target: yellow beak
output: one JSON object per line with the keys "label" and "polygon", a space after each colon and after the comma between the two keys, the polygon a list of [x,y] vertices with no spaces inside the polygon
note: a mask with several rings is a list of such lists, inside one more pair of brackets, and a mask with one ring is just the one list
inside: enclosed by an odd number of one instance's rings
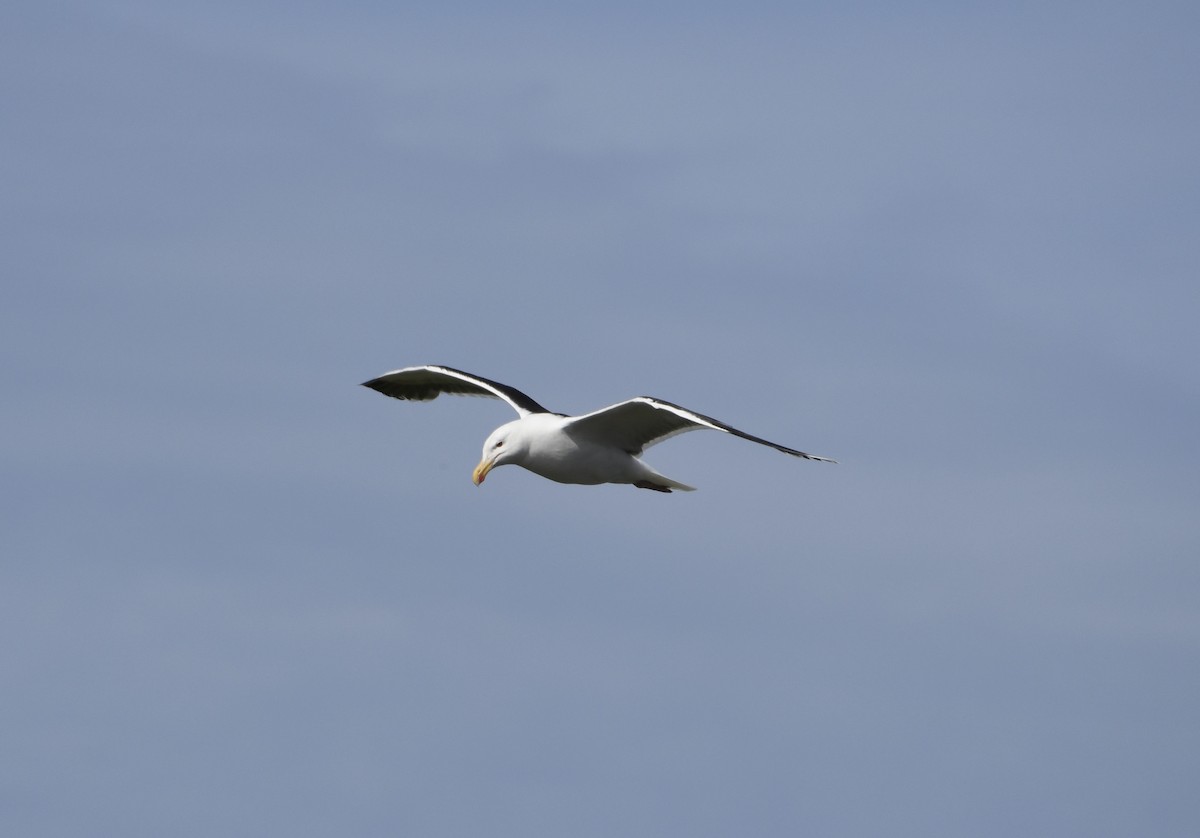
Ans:
{"label": "yellow beak", "polygon": [[485,479],[490,470],[491,470],[495,461],[486,459],[481,461],[474,471],[472,477],[473,481],[476,486],[480,485]]}

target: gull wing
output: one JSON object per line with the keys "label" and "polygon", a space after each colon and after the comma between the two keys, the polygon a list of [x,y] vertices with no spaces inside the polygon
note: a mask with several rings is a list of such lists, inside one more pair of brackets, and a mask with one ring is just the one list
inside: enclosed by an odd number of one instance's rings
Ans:
{"label": "gull wing", "polygon": [[836,461],[789,448],[746,433],[717,420],[665,401],[650,397],[639,397],[567,420],[566,430],[620,448],[633,455],[639,455],[645,448],[681,433],[702,429],[711,429],[729,433],[747,440],[771,447],[786,454],[811,460],[830,462]]}
{"label": "gull wing", "polygon": [[362,384],[387,396],[403,400],[429,401],[443,394],[481,396],[501,399],[515,409],[521,417],[536,413],[546,413],[550,412],[526,394],[512,387],[458,370],[438,365],[427,365],[394,370]]}

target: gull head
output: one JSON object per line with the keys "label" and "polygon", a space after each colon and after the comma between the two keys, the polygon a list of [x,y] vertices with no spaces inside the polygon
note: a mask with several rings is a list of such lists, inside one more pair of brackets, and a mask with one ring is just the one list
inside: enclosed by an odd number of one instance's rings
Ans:
{"label": "gull head", "polygon": [[521,420],[516,420],[500,427],[493,431],[484,444],[481,459],[472,476],[475,486],[480,485],[492,469],[498,466],[518,461],[521,457],[522,448],[520,435],[513,432]]}

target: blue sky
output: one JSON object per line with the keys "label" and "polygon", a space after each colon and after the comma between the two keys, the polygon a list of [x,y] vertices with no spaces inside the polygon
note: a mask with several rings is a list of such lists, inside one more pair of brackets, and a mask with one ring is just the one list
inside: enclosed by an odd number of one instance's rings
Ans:
{"label": "blue sky", "polygon": [[[5,304],[0,306],[3,544],[0,572],[0,828],[19,836],[727,836],[1193,836],[1200,828],[1200,515],[1200,339],[1197,13],[1191,4],[846,4],[396,5],[17,3],[0,33]],[[579,413],[641,393],[665,398],[841,464],[804,463],[720,434],[690,434],[648,451],[648,463],[701,491],[664,496],[623,487],[564,487],[506,468],[477,490],[469,480],[482,440],[510,415],[503,404],[467,398],[401,405],[356,386],[389,369],[419,363],[446,363],[515,385],[553,409]]]}

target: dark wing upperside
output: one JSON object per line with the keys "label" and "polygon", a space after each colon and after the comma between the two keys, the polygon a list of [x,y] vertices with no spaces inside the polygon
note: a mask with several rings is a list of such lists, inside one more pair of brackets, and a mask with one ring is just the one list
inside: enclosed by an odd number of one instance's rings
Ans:
{"label": "dark wing upperside", "polygon": [[715,419],[668,402],[650,397],[637,397],[570,420],[566,427],[576,432],[617,446],[631,454],[640,454],[644,448],[684,432],[706,428],[726,432],[747,440],[771,447],[786,454],[812,460],[830,462],[836,461],[789,448],[746,433]]}
{"label": "dark wing upperside", "polygon": [[534,413],[546,413],[550,412],[526,394],[510,386],[444,366],[428,365],[392,371],[362,384],[367,387],[396,399],[424,401],[431,400],[444,393],[498,398],[510,404],[522,417]]}

